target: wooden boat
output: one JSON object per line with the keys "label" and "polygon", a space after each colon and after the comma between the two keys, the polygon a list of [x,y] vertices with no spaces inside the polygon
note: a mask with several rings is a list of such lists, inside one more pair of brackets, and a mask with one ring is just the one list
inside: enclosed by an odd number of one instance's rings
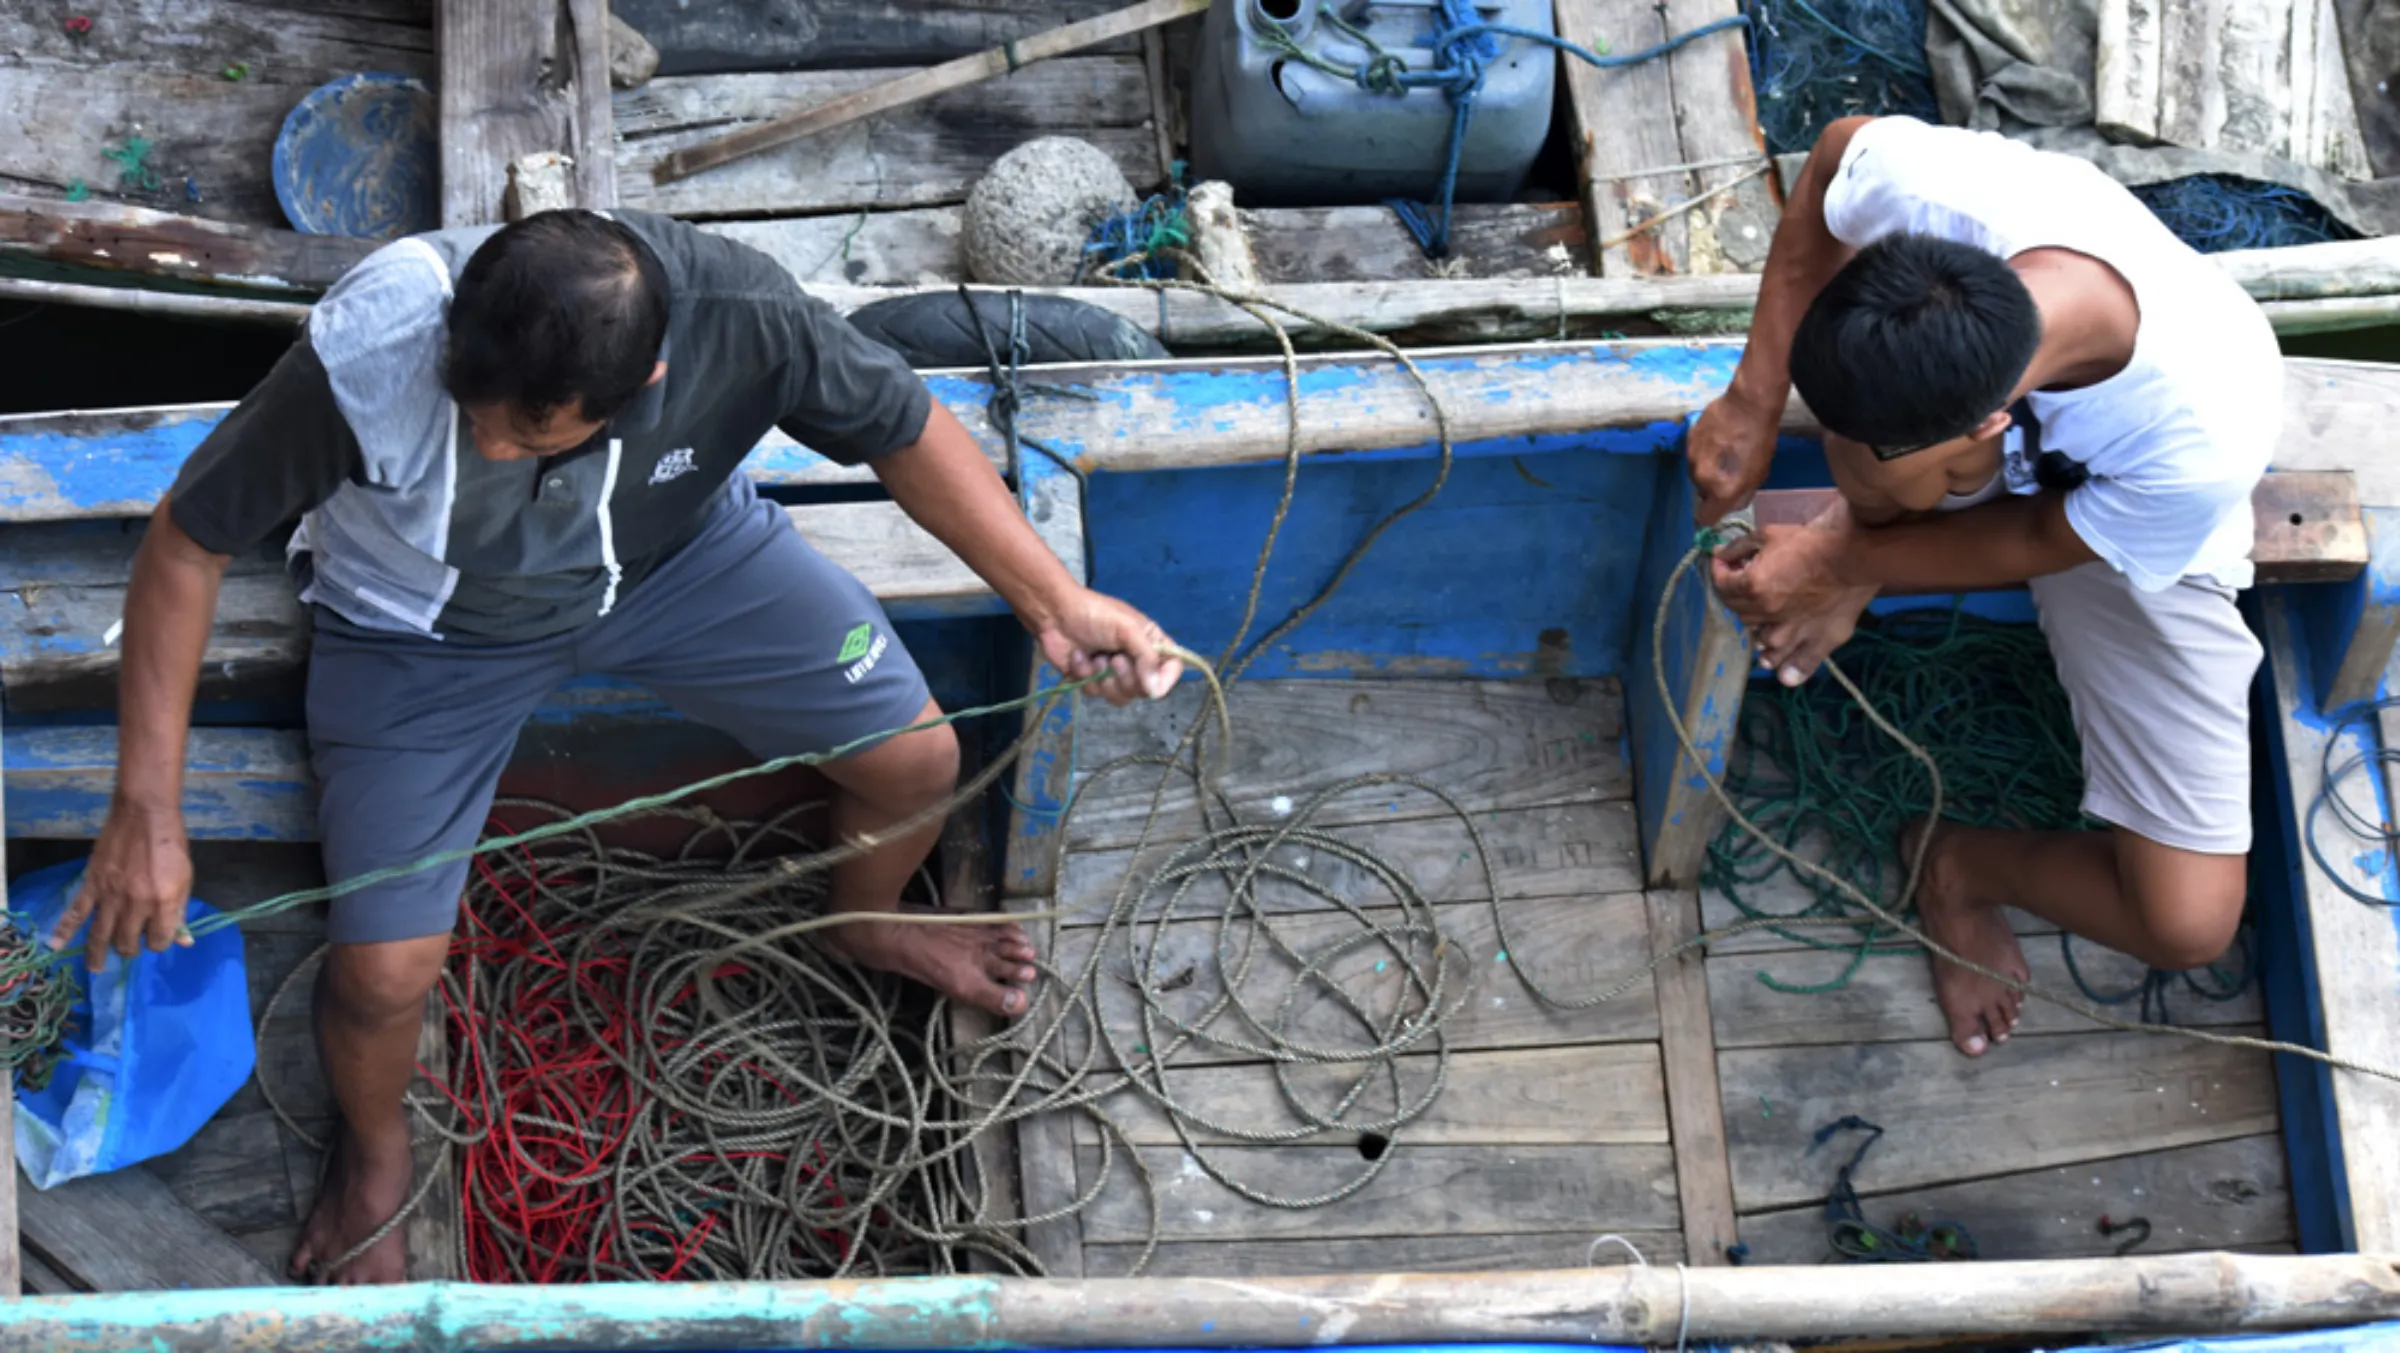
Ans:
{"label": "wooden boat", "polygon": [[[1750,981],[1757,958],[1737,947],[1667,964],[1628,1000],[1573,1017],[1498,1007],[1454,1041],[1448,1098],[1374,1187],[1326,1215],[1237,1209],[1205,1182],[1167,1188],[1153,1277],[1123,1277],[1143,1236],[1121,1197],[1026,1232],[1049,1277],[515,1288],[435,1281],[368,1293],[252,1288],[298,1216],[289,1141],[235,1134],[108,1186],[107,1208],[76,1219],[67,1188],[14,1199],[30,1296],[0,1305],[0,1348],[287,1349],[1198,1347],[2060,1335],[2338,1327],[2400,1315],[2400,1086],[2354,1073],[2029,1013],[2028,1036],[1977,1064],[1951,1053],[1912,959],[1827,1014]],[[1693,590],[1672,597],[1660,655],[1649,637],[1668,571],[1694,541],[1679,430],[1731,374],[1732,344],[1656,340],[1415,353],[1456,455],[1441,495],[1384,537],[1327,607],[1263,655],[1235,696],[1222,787],[1236,811],[1256,815],[1366,769],[1439,781],[1485,824],[1507,906],[1583,979],[1602,979],[1715,923],[1694,875],[1717,816],[1668,712],[1722,770],[1749,670],[1738,627]],[[1023,421],[1067,462],[1005,454],[980,373],[935,372],[934,389],[983,440],[1059,557],[1206,652],[1229,635],[1293,447],[1300,485],[1261,610],[1270,619],[1310,596],[1373,523],[1432,483],[1441,449],[1425,394],[1384,357],[1324,354],[1298,364],[1240,357],[1043,370],[1092,398],[1037,398]],[[2373,452],[2400,407],[2400,372],[2365,364],[2290,360],[2285,438],[2263,489],[2254,621],[2263,639],[2262,995],[2220,1019],[2378,1066],[2400,1065],[2400,929],[2340,887],[2400,898],[2379,841],[2311,864],[2301,840],[2327,768],[2377,751],[2393,733],[2334,713],[2382,690],[2400,623],[2400,473]],[[96,831],[112,785],[111,634],[138,525],[222,408],[214,405],[0,418],[0,557],[17,603],[0,622],[7,836],[17,859]],[[187,800],[205,897],[234,904],[305,873],[312,815],[293,685],[305,655],[305,621],[273,561],[253,560],[229,577],[208,659]],[[951,706],[1008,697],[1045,680],[982,585],[848,472],[790,444],[763,446],[750,465],[809,537],[871,581]],[[1062,834],[1055,809],[1110,755],[1158,744],[1198,707],[1191,683],[1171,702],[1127,711],[1060,705],[1032,725],[988,885],[1012,909],[1075,902],[1129,867],[1139,805],[1100,797]],[[522,741],[510,783],[592,808],[739,763],[732,749],[629,687],[564,688]],[[1878,1210],[1943,1207],[1978,1216],[1988,1262],[1924,1269],[1804,1267],[1831,1165],[1806,1140],[1842,1112],[1872,1115],[1899,1142],[1861,1187]],[[1069,1124],[1030,1119],[981,1167],[1005,1171],[1027,1217],[1098,1187]],[[1437,827],[1368,803],[1326,821],[1386,847],[1468,925]],[[2093,1215],[2130,1199],[2153,1221],[2150,1252],[2115,1258]],[[1245,1156],[1265,1170],[1358,1155],[1363,1143],[1321,1136]],[[140,1264],[144,1230],[176,1247],[120,1282],[71,1271],[93,1250]],[[1177,1138],[1130,1117],[1129,1141],[1157,1173],[1175,1174]],[[1600,1232],[1629,1238],[1649,1262],[1588,1268]],[[2372,817],[2388,811],[2380,782],[2352,775],[2332,788]],[[261,986],[306,950],[255,943]],[[412,1222],[412,1271],[440,1267]],[[1794,463],[1814,429],[1793,410]]]}

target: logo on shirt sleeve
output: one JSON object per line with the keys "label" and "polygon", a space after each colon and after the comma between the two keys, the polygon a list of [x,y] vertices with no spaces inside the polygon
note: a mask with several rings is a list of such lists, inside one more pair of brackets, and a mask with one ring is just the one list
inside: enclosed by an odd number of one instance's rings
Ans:
{"label": "logo on shirt sleeve", "polygon": [[657,462],[648,480],[651,486],[659,485],[697,470],[694,450],[690,448],[678,448],[670,451]]}
{"label": "logo on shirt sleeve", "polygon": [[888,639],[876,631],[872,623],[862,623],[848,632],[837,660],[846,665],[844,673],[847,682],[855,684],[872,671],[887,647]]}

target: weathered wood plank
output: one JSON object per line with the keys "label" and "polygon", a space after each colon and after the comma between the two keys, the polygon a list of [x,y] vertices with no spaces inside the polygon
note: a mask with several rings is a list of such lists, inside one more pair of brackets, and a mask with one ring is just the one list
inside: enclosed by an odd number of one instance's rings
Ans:
{"label": "weathered wood plank", "polygon": [[[1443,1023],[1444,1040],[1453,1052],[1655,1039],[1659,1029],[1657,1002],[1647,980],[1599,1006],[1576,1012],[1541,1002],[1506,968],[1488,904],[1456,903],[1435,907],[1434,921],[1450,951],[1466,956],[1463,972],[1455,959],[1447,999],[1462,1001]],[[1504,903],[1518,958],[1552,993],[1569,1002],[1630,975],[1646,940],[1646,917],[1638,893],[1607,896],[1517,900]],[[1141,930],[1137,940],[1159,980],[1179,983],[1165,1008],[1193,1019],[1222,991],[1226,962],[1219,959],[1217,922],[1193,919]],[[1404,971],[1403,955],[1371,944],[1334,958],[1322,969],[1329,980],[1372,1012],[1421,1008],[1424,997]],[[1323,1046],[1366,1046],[1355,1018],[1323,991],[1296,998],[1289,1016],[1293,1038]],[[1141,1027],[1133,967],[1119,936],[1104,955],[1097,997],[1100,1014],[1116,1029],[1132,1031]],[[1316,912],[1275,919],[1274,932],[1304,957],[1357,933],[1358,923],[1339,913]],[[1242,989],[1254,1009],[1272,1011],[1298,970],[1262,940]],[[1060,931],[1049,959],[1066,974],[1080,973],[1102,931],[1087,926]],[[1175,1057],[1178,1066],[1247,1060],[1236,1052],[1197,1042]],[[1431,981],[1433,941],[1421,938],[1404,949]],[[1394,907],[1369,911],[1374,923],[1401,926],[1405,914]],[[1229,1018],[1217,1031],[1233,1037],[1236,1026]],[[1079,1040],[1065,1055],[1080,1054]]]}
{"label": "weathered wood plank", "polygon": [[[304,91],[278,83],[225,81],[217,71],[174,71],[138,66],[93,67],[29,64],[12,68],[0,87],[0,188],[65,193],[80,181],[95,199],[188,212],[265,228],[286,225],[266,172],[283,118]],[[154,177],[155,187],[123,182],[124,166],[105,152],[124,151],[133,137],[149,143],[141,161]]]}
{"label": "weathered wood plank", "polygon": [[[1711,165],[1692,172],[1687,191],[1694,197],[1726,189],[1686,214],[1682,270],[1693,274],[1760,271],[1781,211],[1768,180],[1753,173],[1765,156],[1764,136],[1757,124],[1746,34],[1736,27],[1699,38],[1665,58],[1672,89],[1675,124],[1683,162]],[[1746,12],[1736,0],[1666,0],[1662,10],[1669,35],[1678,36]],[[1760,157],[1756,164],[1722,163],[1747,154]]]}
{"label": "weathered wood plank", "polygon": [[[2369,549],[2356,474],[2346,470],[2275,470],[2263,477],[2250,498],[2256,529],[2252,556],[2261,583],[2334,581],[2354,577],[2369,564]],[[1752,503],[1759,525],[1798,525],[1812,519],[1838,496],[1838,490],[1795,489],[1762,491]],[[1908,595],[1908,589],[1890,589],[1893,595]]]}
{"label": "weathered wood plank", "polygon": [[[2279,1135],[2267,1134],[1915,1190],[1870,1195],[1863,1200],[1869,1220],[1888,1226],[1911,1212],[1930,1222],[1956,1220],[1974,1236],[1983,1260],[2048,1259],[2110,1255],[2132,1235],[2104,1236],[2098,1220],[2148,1219],[2152,1227],[2141,1253],[2286,1247],[2295,1235],[2283,1146]],[[1749,1215],[1740,1221],[1749,1262],[1760,1264],[1820,1263],[1828,1257],[1826,1222],[1821,1205]],[[1884,1142],[1867,1159],[1870,1174]]]}
{"label": "weathered wood plank", "polygon": [[438,94],[443,226],[453,227],[502,222],[509,165],[522,156],[544,151],[568,152],[573,139],[572,54],[560,50],[559,0],[493,6],[473,0],[437,0],[435,30],[439,64]]}
{"label": "weathered wood plank", "polygon": [[[1528,1271],[1582,1268],[1589,1258],[1603,1266],[1630,1261],[1622,1249],[1611,1244],[1594,1249],[1594,1236],[1586,1231],[1536,1235],[1460,1236],[1433,1234],[1352,1239],[1170,1243],[1161,1245],[1142,1276],[1257,1278],[1299,1273],[1352,1274]],[[1137,1245],[1093,1245],[1086,1250],[1087,1277],[1127,1277],[1142,1248]],[[1651,1264],[1671,1265],[1683,1260],[1683,1236],[1673,1231],[1636,1231],[1624,1235]]]}
{"label": "weathered wood plank", "polygon": [[[941,207],[711,223],[703,227],[767,252],[803,283],[880,287],[951,285],[968,277],[960,237],[961,208]],[[1271,284],[1315,284],[1433,278],[1433,265],[1388,208],[1356,207],[1243,209],[1262,279]],[[1585,235],[1580,204],[1459,204],[1452,210],[1452,262],[1442,276],[1491,279],[1584,278]],[[1145,294],[1139,300],[1152,309],[1155,324],[1155,301]]]}
{"label": "weathered wood plank", "polygon": [[2098,15],[2096,112],[2099,126],[2138,142],[2156,141],[2189,148],[2259,151],[2355,179],[2371,173],[2355,103],[2340,51],[2338,22],[2331,0],[2208,0],[2166,7],[2147,0],[2103,0]]}
{"label": "weathered wood plank", "polygon": [[[1516,454],[1526,438],[1580,436],[1599,449],[1647,453],[1671,451],[1684,420],[1723,390],[1739,354],[1737,343],[1632,341],[1425,353],[1416,359],[1445,407],[1454,442],[1464,454]],[[1286,379],[1275,359],[1213,358],[1166,362],[1062,366],[1045,371],[1044,379],[1088,386],[1099,400],[1045,400],[1027,428],[1092,470],[1129,470],[1270,462],[1285,455],[1290,416]],[[146,516],[225,406],[179,406],[159,409],[0,417],[0,521]],[[2316,359],[2286,359],[2286,421],[2276,460],[2278,470],[2355,470],[2363,506],[2400,506],[2400,459],[2371,454],[2400,412],[2400,367]],[[1433,434],[1424,396],[1405,375],[1382,361],[1326,353],[1301,358],[1300,445],[1304,453],[1392,450],[1429,446]],[[751,472],[763,483],[857,482],[872,472],[837,470],[821,458],[769,440],[754,457]],[[997,459],[1001,445],[983,419],[984,378],[956,371],[928,377],[935,391]],[[1787,414],[1787,431],[1815,430],[1796,400]]]}
{"label": "weathered wood plank", "polygon": [[[979,51],[1052,25],[1105,13],[1123,0],[947,0],[935,6],[904,0],[845,0],[842,4],[796,3],[792,0],[721,0],[700,6],[677,0],[619,0],[611,8],[659,48],[662,74],[874,67],[938,61]],[[1130,40],[1110,50],[1133,51]]]}
{"label": "weathered wood plank", "polygon": [[[1693,489],[1671,465],[1654,479],[1649,514],[1650,527],[1638,574],[1628,708],[1644,871],[1649,887],[1682,889],[1697,886],[1710,844],[1725,819],[1724,805],[1709,783],[1723,777],[1739,731],[1741,705],[1752,668],[1749,633],[1717,597],[1700,562],[1682,566],[1692,547],[1685,528],[1693,519]],[[1664,630],[1646,622],[1663,608]]]}
{"label": "weathered wood plank", "polygon": [[[1579,173],[1584,190],[1593,248],[1690,193],[1687,173],[1647,175],[1643,172],[1686,162],[1673,118],[1659,115],[1674,106],[1674,89],[1667,62],[1657,60],[1604,71],[1575,59],[1562,59]],[[1669,37],[1665,9],[1628,0],[1557,0],[1554,13],[1560,37],[1594,50],[1632,50],[1651,46]],[[1606,277],[1684,272],[1687,221],[1679,218],[1598,253],[1595,271]]]}
{"label": "weathered wood plank", "polygon": [[572,176],[576,205],[591,209],[607,209],[617,205],[607,0],[565,0],[563,10],[566,21],[561,38],[569,46],[560,63],[570,75],[572,86],[567,150],[573,159]]}
{"label": "weathered wood plank", "polygon": [[[1479,1147],[1411,1147],[1402,1145],[1371,1184],[1337,1205],[1308,1209],[1268,1208],[1249,1203],[1208,1177],[1177,1147],[1141,1147],[1138,1154],[1159,1186],[1159,1235],[1173,1241],[1325,1240],[1339,1238],[1514,1235],[1580,1231],[1588,1234],[1669,1230],[1676,1226],[1672,1159],[1669,1148],[1660,1145]],[[1210,1158],[1250,1187],[1288,1197],[1312,1196],[1353,1179],[1364,1164],[1355,1148],[1213,1148]],[[1084,1233],[1094,1245],[1138,1243],[1149,1233],[1149,1201],[1120,1160],[1117,1172],[1084,1216]],[[1096,1170],[1101,1155],[1096,1147],[1076,1152],[1082,1171]]]}
{"label": "weathered wood plank", "polygon": [[[188,833],[198,839],[311,840],[314,832],[313,792],[302,735],[295,731],[202,728],[193,731],[188,746],[184,811]],[[112,727],[17,728],[0,733],[10,807],[6,828],[11,838],[90,839],[104,820],[115,782],[116,730]]]}
{"label": "weathered wood plank", "polygon": [[[1300,679],[1247,682],[1232,697],[1233,744],[1209,752],[1219,788],[1236,810],[1254,818],[1299,811],[1313,794],[1361,773],[1412,775],[1434,780],[1472,812],[1625,798],[1630,783],[1619,749],[1622,703],[1612,683],[1583,682],[1574,703],[1561,704],[1545,682],[1359,681]],[[1189,681],[1166,700],[1135,706],[1087,708],[1081,720],[1078,785],[1119,757],[1173,752],[1203,707],[1200,684]],[[1157,770],[1137,765],[1086,796],[1069,827],[1076,849],[1128,844],[1137,839],[1149,809]],[[1328,801],[1314,820],[1325,825],[1439,816],[1449,811],[1438,799],[1406,786],[1378,784]],[[1191,794],[1171,787],[1156,829],[1170,834],[1187,832],[1198,820]]]}
{"label": "weathered wood plank", "polygon": [[[1473,824],[1493,865],[1490,879],[1503,899],[1592,898],[1639,889],[1640,878],[1630,804],[1619,801],[1504,810],[1478,815]],[[1423,898],[1433,902],[1467,902],[1484,896],[1488,880],[1466,821],[1447,815],[1333,827],[1328,834],[1396,865]],[[1059,904],[1071,913],[1061,924],[1070,927],[1100,923],[1128,869],[1154,871],[1185,843],[1156,842],[1136,862],[1130,847],[1069,853],[1060,870]],[[1361,866],[1336,852],[1286,844],[1268,855],[1277,866],[1303,874],[1354,905],[1373,905],[1383,897],[1380,884]],[[1332,910],[1333,903],[1303,890],[1266,881],[1258,890],[1256,906],[1269,913]],[[1185,915],[1203,914],[1222,901],[1222,889],[1213,882],[1196,891]],[[1160,914],[1154,907],[1140,914],[1146,920]]]}
{"label": "weathered wood plank", "polygon": [[1162,178],[1150,129],[1146,76],[1139,57],[1089,56],[1038,63],[1012,77],[959,90],[680,182],[660,185],[652,172],[668,155],[732,129],[765,122],[872,86],[892,72],[854,69],[792,74],[660,78],[615,96],[618,186],[623,205],[691,217],[844,211],[865,207],[909,207],[961,202],[994,158],[1024,141],[1046,134],[1077,135],[1115,158],[1137,190]]}
{"label": "weathered wood plank", "polygon": [[[991,863],[985,842],[986,800],[980,798],[960,806],[945,819],[936,852],[941,905],[958,911],[991,912],[997,908]],[[969,1157],[975,1182],[986,1191],[985,1216],[1003,1223],[1018,1223],[1023,1217],[1015,1134],[1004,1129],[980,1133],[972,1140]],[[998,1016],[955,1000],[947,1006],[953,1075],[966,1073],[973,1059],[969,1051],[1000,1030]],[[973,777],[986,763],[978,740],[963,737],[960,744],[962,781]],[[963,1257],[970,1272],[1013,1272],[981,1250],[970,1250]]]}
{"label": "weathered wood plank", "polygon": [[1886,1127],[1858,1182],[1861,1189],[1896,1190],[2274,1131],[2279,1119],[2272,1070],[2266,1055],[2166,1034],[2111,1033],[2018,1038],[1982,1058],[1965,1058],[1945,1041],[1728,1050],[1719,1056],[1736,1205],[1746,1213],[1820,1199],[1839,1160],[1830,1147],[1811,1151],[1813,1132],[1852,1113]]}
{"label": "weathered wood plank", "polygon": [[664,156],[653,168],[653,178],[662,185],[924,101],[940,94],[1014,74],[1023,65],[1068,55],[1205,11],[1209,0],[1138,0],[1135,4],[1063,25],[1056,25],[983,51],[919,69],[889,73],[871,85],[833,99],[687,145]]}
{"label": "weathered wood plank", "polygon": [[18,1199],[18,1219],[24,1244],[70,1281],[100,1292],[273,1286],[276,1277],[226,1234],[184,1204],[146,1168],[138,1165],[105,1174],[75,1179],[47,1190],[23,1189]]}
{"label": "weathered wood plank", "polygon": [[[462,1166],[457,1149],[437,1137],[417,1143],[413,1149],[415,1180],[420,1184],[430,1173],[436,1177],[416,1210],[402,1224],[406,1279],[413,1282],[463,1279],[460,1229],[460,1181]],[[442,1088],[449,1075],[449,1041],[445,1009],[438,992],[427,1000],[416,1048],[417,1073],[410,1092],[439,1113],[447,1113]]]}
{"label": "weathered wood plank", "polygon": [[94,6],[88,32],[70,34],[58,13],[31,6],[0,7],[0,49],[23,61],[119,70],[146,67],[217,78],[232,62],[244,64],[243,82],[290,86],[289,98],[336,76],[359,71],[387,71],[429,80],[435,75],[430,6],[410,0],[397,3],[280,4],[258,0],[215,0],[199,6],[178,0],[114,0],[104,8]]}
{"label": "weathered wood plank", "polygon": [[[1919,953],[1868,959],[1838,989],[1810,994],[1775,991],[1761,977],[1803,987],[1834,980],[1851,966],[1848,953],[1797,949],[1763,960],[1751,955],[1720,954],[1709,959],[1711,1001],[1719,1048],[1946,1039],[1947,1024],[1934,1002],[1929,965]],[[2167,995],[2173,1024],[2194,1027],[2255,1025],[2264,1018],[2255,983],[2231,1000],[2213,1002],[2176,985]],[[2091,943],[2076,941],[2076,964],[2095,989],[2111,993],[2136,988],[2148,970],[2138,961]],[[2035,985],[2070,995],[2077,990],[2055,936],[2049,934],[2024,946]],[[2046,1001],[2027,1001],[2019,1036],[2090,1031],[2102,1027]],[[2110,1011],[2120,1019],[2139,1019],[2139,1004],[2128,1003]]]}
{"label": "weathered wood plank", "polygon": [[[1672,1123],[1679,1207],[1689,1261],[1707,1266],[1722,1263],[1737,1237],[1706,966],[1697,950],[1661,964],[1656,973],[1666,1105]],[[1693,891],[1653,891],[1646,895],[1650,953],[1658,960],[1699,932],[1699,906]]]}
{"label": "weathered wood plank", "polygon": [[103,201],[71,202],[0,193],[0,253],[48,263],[136,273],[150,277],[223,286],[306,293],[319,293],[375,247],[375,242],[221,221]]}
{"label": "weathered wood plank", "polygon": [[[1441,1092],[1422,1115],[1392,1134],[1355,1128],[1310,1129],[1310,1121],[1291,1109],[1270,1066],[1255,1064],[1176,1068],[1165,1077],[1170,1093],[1210,1118],[1250,1132],[1295,1133],[1291,1146],[1375,1148],[1374,1139],[1392,1141],[1388,1149],[1405,1152],[1422,1148],[1664,1144],[1670,1140],[1659,1045],[1647,1043],[1452,1053]],[[1398,1097],[1386,1069],[1368,1066],[1300,1065],[1287,1070],[1286,1082],[1302,1102],[1324,1117],[1363,1079],[1368,1082],[1344,1120],[1385,1118],[1421,1099],[1433,1085],[1437,1058],[1413,1053],[1398,1059]],[[1173,1147],[1182,1140],[1166,1113],[1141,1094],[1127,1092],[1100,1103],[1128,1139],[1141,1146]],[[1098,1149],[1100,1128],[1086,1116],[1073,1115],[1077,1148]],[[1239,1139],[1195,1123],[1188,1127],[1193,1141],[1235,1146]]]}
{"label": "weathered wood plank", "polygon": [[[2304,857],[2294,862],[2302,890],[2300,936],[2314,965],[2313,1009],[2323,1020],[2322,1047],[2337,1055],[2384,1067],[2400,1064],[2400,936],[2388,911],[2363,905],[2343,893],[2334,879]],[[2269,746],[2278,749],[2290,796],[2277,796],[2301,818],[2278,826],[2292,841],[2304,841],[2311,807],[2321,794],[2334,794],[2368,821],[2386,820],[2389,798],[2373,772],[2326,785],[2324,766],[2375,755],[2380,742],[2372,725],[2332,726],[2318,702],[2309,640],[2294,599],[2281,589],[2262,592],[2259,609],[2274,720]],[[2400,1246],[2400,1086],[2365,1076],[2336,1072],[2331,1073],[2331,1121],[2326,1128],[2339,1147],[2340,1177],[2347,1186],[2345,1244],[2367,1252]],[[2330,867],[2339,871],[2339,881],[2374,896],[2397,897],[2385,852],[2342,842],[2337,828],[2324,828]],[[2295,1065],[2293,1073],[2312,1077],[2322,1073]]]}
{"label": "weathered wood plank", "polygon": [[182,1202],[213,1226],[228,1232],[289,1224],[297,1215],[283,1165],[280,1125],[271,1111],[260,1108],[242,1112],[220,1112],[178,1150],[145,1163],[145,1167]]}

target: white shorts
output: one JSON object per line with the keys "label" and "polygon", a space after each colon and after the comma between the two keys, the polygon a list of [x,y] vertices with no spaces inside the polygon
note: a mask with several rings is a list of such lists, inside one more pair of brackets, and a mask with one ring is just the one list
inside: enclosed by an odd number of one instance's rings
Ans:
{"label": "white shorts", "polygon": [[2170,847],[2206,854],[2245,855],[2252,841],[2250,689],[2264,653],[2237,610],[2234,591],[2206,577],[2190,577],[2160,592],[2144,593],[2105,562],[2095,562],[2029,583],[2080,736],[2087,782],[2082,804],[2086,814]]}

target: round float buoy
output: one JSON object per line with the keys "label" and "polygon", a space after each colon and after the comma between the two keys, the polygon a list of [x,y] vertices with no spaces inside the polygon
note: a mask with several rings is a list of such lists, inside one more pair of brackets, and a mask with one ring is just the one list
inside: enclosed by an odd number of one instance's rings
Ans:
{"label": "round float buoy", "polygon": [[970,275],[982,283],[1009,285],[1067,285],[1077,280],[1091,232],[1104,219],[1129,209],[1137,199],[1131,184],[1108,155],[1086,142],[1070,137],[1046,137],[1022,144],[999,158],[972,190],[963,212],[962,243]]}

